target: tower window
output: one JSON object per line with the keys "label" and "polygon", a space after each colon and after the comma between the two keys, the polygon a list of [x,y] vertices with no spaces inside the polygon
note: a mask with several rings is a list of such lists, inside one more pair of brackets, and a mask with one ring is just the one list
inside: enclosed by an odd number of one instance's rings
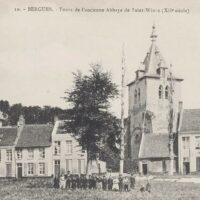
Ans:
{"label": "tower window", "polygon": [[138,89],[138,103],[140,103],[140,89]]}
{"label": "tower window", "polygon": [[169,88],[170,87],[166,86],[165,91],[165,99],[168,99],[169,95]]}
{"label": "tower window", "polygon": [[163,86],[161,84],[159,87],[159,99],[162,99],[163,97]]}
{"label": "tower window", "polygon": [[137,104],[137,90],[135,90],[134,99],[135,104]]}

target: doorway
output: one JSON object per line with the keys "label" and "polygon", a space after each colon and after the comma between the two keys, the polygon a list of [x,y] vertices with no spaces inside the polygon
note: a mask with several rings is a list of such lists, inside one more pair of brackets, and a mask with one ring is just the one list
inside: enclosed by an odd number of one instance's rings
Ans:
{"label": "doorway", "polygon": [[148,170],[147,166],[148,165],[143,163],[142,165],[142,169],[143,175],[147,175]]}
{"label": "doorway", "polygon": [[17,163],[17,176],[18,178],[22,178],[22,163]]}
{"label": "doorway", "polygon": [[190,172],[190,163],[188,162],[183,162],[183,170],[184,174],[189,174]]}
{"label": "doorway", "polygon": [[162,160],[162,168],[163,172],[166,172],[167,170],[166,164],[166,160]]}
{"label": "doorway", "polygon": [[55,160],[54,163],[54,170],[55,176],[60,176],[60,160]]}
{"label": "doorway", "polygon": [[196,171],[200,171],[200,157],[196,157]]}

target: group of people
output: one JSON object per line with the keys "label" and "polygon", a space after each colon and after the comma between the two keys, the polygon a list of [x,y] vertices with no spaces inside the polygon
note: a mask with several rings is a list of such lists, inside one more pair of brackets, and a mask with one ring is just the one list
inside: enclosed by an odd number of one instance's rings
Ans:
{"label": "group of people", "polygon": [[128,191],[131,189],[134,189],[135,185],[135,178],[133,174],[130,177],[121,175],[112,177],[112,176],[106,177],[108,176],[102,175],[104,176],[96,175],[91,175],[87,176],[83,174],[80,175],[76,174],[72,174],[68,171],[66,175],[62,174],[59,178],[57,175],[54,179],[54,188],[66,189],[70,190],[83,189],[90,189],[94,190],[95,189],[99,190]]}

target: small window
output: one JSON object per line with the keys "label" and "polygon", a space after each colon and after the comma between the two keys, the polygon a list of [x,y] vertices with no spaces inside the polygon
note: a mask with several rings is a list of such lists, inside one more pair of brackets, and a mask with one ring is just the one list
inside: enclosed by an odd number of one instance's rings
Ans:
{"label": "small window", "polygon": [[165,91],[165,99],[168,99],[169,97],[169,88],[170,87],[166,86]]}
{"label": "small window", "polygon": [[28,163],[28,175],[33,175],[34,171],[34,167],[33,163]]}
{"label": "small window", "polygon": [[189,137],[182,137],[182,143],[183,149],[189,149],[189,144],[190,146],[189,142],[190,143]]}
{"label": "small window", "polygon": [[200,149],[200,136],[196,136],[195,138],[196,142],[196,149]]}
{"label": "small window", "polygon": [[39,148],[39,154],[40,158],[44,159],[45,157],[45,148]]}
{"label": "small window", "polygon": [[17,159],[20,160],[22,159],[22,149],[17,149]]}
{"label": "small window", "polygon": [[140,89],[138,89],[138,103],[140,103]]}
{"label": "small window", "polygon": [[28,150],[28,159],[33,159],[34,157],[34,149],[30,148]]}
{"label": "small window", "polygon": [[66,141],[66,152],[67,154],[71,154],[72,152],[72,141]]}
{"label": "small window", "polygon": [[7,160],[8,161],[12,161],[12,150],[6,150]]}
{"label": "small window", "polygon": [[137,90],[135,90],[134,97],[134,101],[136,105],[137,103]]}
{"label": "small window", "polygon": [[39,163],[39,173],[40,175],[44,175],[45,173],[45,163]]}
{"label": "small window", "polygon": [[55,145],[54,152],[55,155],[60,155],[61,151],[61,148],[60,141],[55,141],[54,144]]}
{"label": "small window", "polygon": [[66,159],[66,172],[70,171],[71,173],[72,171],[72,159]]}
{"label": "small window", "polygon": [[163,97],[163,86],[161,84],[159,87],[159,99],[162,99]]}

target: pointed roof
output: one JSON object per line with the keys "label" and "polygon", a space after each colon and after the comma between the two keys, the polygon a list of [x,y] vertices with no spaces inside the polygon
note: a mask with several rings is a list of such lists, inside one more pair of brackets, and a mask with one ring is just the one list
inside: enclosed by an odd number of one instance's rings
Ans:
{"label": "pointed roof", "polygon": [[185,109],[183,110],[181,126],[180,132],[181,134],[185,132],[196,133],[196,132],[200,133],[200,109]]}
{"label": "pointed roof", "polygon": [[[168,158],[170,157],[169,150],[169,135],[167,134],[158,134],[160,135],[154,134],[144,134],[143,143],[141,147],[141,153],[139,158],[141,159],[154,158]],[[175,153],[174,156],[176,156]]]}
{"label": "pointed roof", "polygon": [[152,33],[150,37],[152,42],[151,46],[150,47],[149,51],[148,51],[143,63],[145,67],[145,73],[152,74],[156,74],[158,68],[161,67],[167,68],[165,61],[159,49],[156,44],[157,34],[156,35],[155,25],[153,25],[152,29]]}

